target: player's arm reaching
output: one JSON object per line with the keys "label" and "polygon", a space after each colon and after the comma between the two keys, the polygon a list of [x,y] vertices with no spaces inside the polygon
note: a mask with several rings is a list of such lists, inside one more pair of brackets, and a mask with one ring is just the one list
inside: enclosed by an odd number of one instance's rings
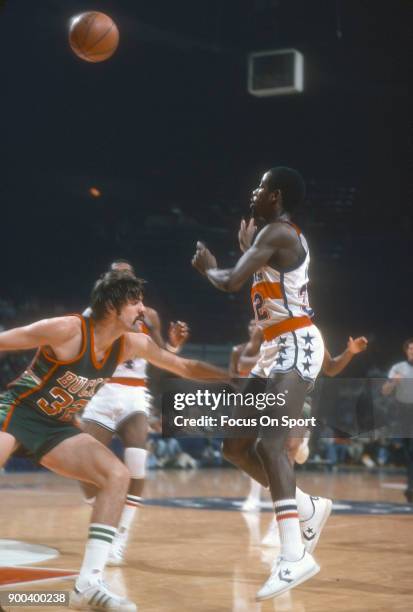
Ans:
{"label": "player's arm reaching", "polygon": [[182,358],[159,347],[152,339],[142,334],[129,333],[125,335],[125,345],[124,352],[121,358],[124,361],[138,357],[141,357],[157,367],[171,372],[181,377],[196,380],[229,380],[229,376],[227,371],[202,361]]}
{"label": "player's arm reaching", "polygon": [[261,344],[263,340],[262,330],[256,326],[253,332],[252,336],[246,345],[240,357],[238,362],[238,366],[239,370],[243,371],[248,372],[254,367],[257,361]]}
{"label": "player's arm reaching", "polygon": [[346,350],[338,356],[332,357],[326,347],[325,349],[324,358],[322,367],[323,373],[330,377],[334,377],[344,369],[348,365],[355,355],[366,350],[368,345],[368,340],[364,337],[359,337],[355,339],[349,337]]}
{"label": "player's arm reaching", "polygon": [[179,321],[170,322],[168,330],[168,341],[166,345],[167,350],[174,352],[178,352],[186,342],[188,340],[190,329],[186,322]]}
{"label": "player's arm reaching", "polygon": [[170,322],[168,330],[168,338],[166,343],[164,340],[161,331],[161,323],[157,311],[150,307],[146,307],[145,316],[145,323],[149,331],[152,338],[159,347],[164,348],[172,352],[178,352],[188,339],[189,335],[189,326],[184,322],[180,321]]}
{"label": "player's arm reaching", "polygon": [[146,306],[145,311],[144,322],[152,338],[157,345],[164,348],[165,344],[164,340],[161,333],[161,325],[159,316],[156,310],[150,307]]}
{"label": "player's arm reaching", "polygon": [[72,341],[76,341],[76,335],[81,333],[81,324],[79,317],[68,316],[41,320],[28,325],[11,329],[0,333],[0,351],[8,351],[34,349],[43,346],[49,346],[53,349],[59,348]]}
{"label": "player's arm reaching", "polygon": [[244,344],[234,346],[231,352],[229,367],[229,373],[232,378],[236,378],[239,374],[239,360],[244,348]]}
{"label": "player's arm reaching", "polygon": [[217,288],[226,292],[232,292],[239,291],[252,274],[267,263],[276,254],[279,249],[291,247],[291,232],[281,223],[272,223],[263,228],[259,233],[251,247],[244,253],[233,268],[227,269],[218,269],[216,258],[202,242],[197,242],[197,250],[192,260],[192,264],[200,273],[205,275],[212,284]]}

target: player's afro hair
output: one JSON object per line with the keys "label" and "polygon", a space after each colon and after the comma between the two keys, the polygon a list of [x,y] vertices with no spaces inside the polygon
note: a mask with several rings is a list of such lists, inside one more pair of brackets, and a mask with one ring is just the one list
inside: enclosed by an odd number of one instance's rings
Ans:
{"label": "player's afro hair", "polygon": [[280,166],[272,168],[268,171],[270,174],[270,178],[268,182],[268,186],[270,191],[280,190],[282,195],[282,202],[284,210],[291,213],[304,202],[305,196],[305,184],[301,175],[294,169],[287,167]]}

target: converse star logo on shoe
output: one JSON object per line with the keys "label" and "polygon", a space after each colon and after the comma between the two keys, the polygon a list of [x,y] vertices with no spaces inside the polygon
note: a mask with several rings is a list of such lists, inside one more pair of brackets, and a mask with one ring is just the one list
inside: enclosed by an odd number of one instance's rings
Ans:
{"label": "converse star logo on shoe", "polygon": [[287,569],[283,571],[281,570],[279,571],[278,576],[279,580],[282,581],[289,583],[293,582],[293,579],[288,578],[287,576],[291,573],[290,570]]}
{"label": "converse star logo on shoe", "polygon": [[304,538],[309,541],[313,539],[317,535],[314,533],[314,529],[310,527],[309,527],[305,529],[303,533]]}

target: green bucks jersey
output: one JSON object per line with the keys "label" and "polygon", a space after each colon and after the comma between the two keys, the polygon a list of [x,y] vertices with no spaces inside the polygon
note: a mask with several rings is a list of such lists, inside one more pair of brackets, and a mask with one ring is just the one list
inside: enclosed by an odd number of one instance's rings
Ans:
{"label": "green bucks jersey", "polygon": [[3,430],[7,430],[7,425],[14,411],[21,405],[57,421],[69,423],[78,412],[82,410],[93,395],[104,382],[106,378],[111,377],[118,364],[121,353],[123,338],[118,339],[107,351],[102,361],[97,361],[94,350],[93,319],[78,315],[82,321],[82,345],[79,355],[70,361],[60,361],[49,355],[44,348],[39,349],[33,361],[23,374],[10,384],[7,391],[0,398],[0,408],[7,409],[7,415],[3,424]]}

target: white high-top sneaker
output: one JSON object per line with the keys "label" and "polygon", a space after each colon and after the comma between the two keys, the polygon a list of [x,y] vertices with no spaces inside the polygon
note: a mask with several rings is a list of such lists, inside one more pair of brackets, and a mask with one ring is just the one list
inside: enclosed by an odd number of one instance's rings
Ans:
{"label": "white high-top sneaker", "polygon": [[288,561],[279,556],[273,565],[270,576],[266,582],[257,593],[256,600],[261,601],[275,597],[297,586],[310,578],[319,572],[320,568],[312,556],[308,552],[304,550],[302,558],[297,561]]}
{"label": "white high-top sneaker", "polygon": [[300,519],[300,526],[304,545],[308,553],[312,553],[317,545],[322,530],[332,511],[332,501],[326,498],[310,496],[313,507],[313,514],[309,519],[302,521]]}
{"label": "white high-top sneaker", "polygon": [[105,583],[101,581],[90,582],[86,588],[79,590],[76,586],[69,596],[69,608],[77,610],[90,610],[108,612],[137,612],[137,606],[131,601],[115,594],[110,591]]}

